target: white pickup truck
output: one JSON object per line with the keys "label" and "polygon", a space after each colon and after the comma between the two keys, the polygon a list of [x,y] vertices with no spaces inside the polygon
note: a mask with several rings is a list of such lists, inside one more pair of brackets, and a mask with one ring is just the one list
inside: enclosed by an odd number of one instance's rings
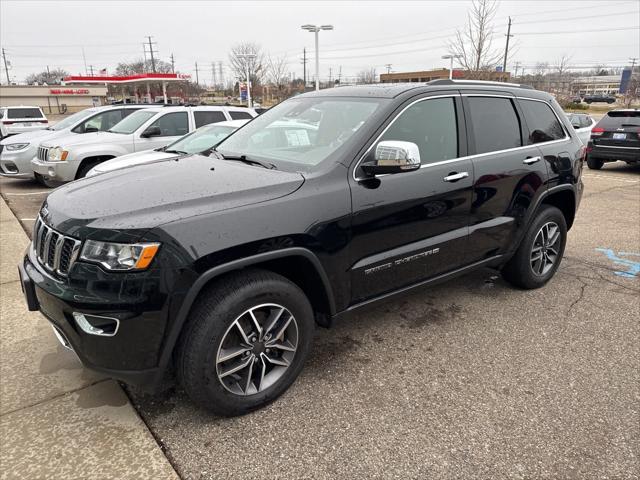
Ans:
{"label": "white pickup truck", "polygon": [[38,148],[36,156],[31,163],[36,179],[49,188],[86,176],[87,172],[100,163],[125,154],[162,147],[203,125],[229,120],[254,118],[258,115],[254,110],[242,107],[222,106],[158,106],[139,110],[127,117],[107,131],[91,133],[80,136],[68,136],[57,138],[52,142],[43,141]]}

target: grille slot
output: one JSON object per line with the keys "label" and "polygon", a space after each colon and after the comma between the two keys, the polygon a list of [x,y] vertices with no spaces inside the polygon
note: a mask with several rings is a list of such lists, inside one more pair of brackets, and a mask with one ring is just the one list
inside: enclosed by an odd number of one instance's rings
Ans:
{"label": "grille slot", "polygon": [[75,262],[79,253],[81,242],[71,237],[65,236],[54,230],[45,224],[39,216],[35,224],[34,231],[34,250],[40,264],[50,271],[62,276],[66,276]]}
{"label": "grille slot", "polygon": [[49,148],[40,146],[37,151],[37,158],[42,161],[48,161],[48,154]]}

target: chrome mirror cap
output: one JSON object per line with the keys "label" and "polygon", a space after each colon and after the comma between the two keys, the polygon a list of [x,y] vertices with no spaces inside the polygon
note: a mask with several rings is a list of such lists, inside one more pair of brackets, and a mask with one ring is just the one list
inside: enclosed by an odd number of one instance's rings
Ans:
{"label": "chrome mirror cap", "polygon": [[374,161],[361,164],[362,168],[368,175],[391,174],[413,171],[420,168],[421,162],[419,148],[415,143],[403,141],[380,141],[375,148]]}

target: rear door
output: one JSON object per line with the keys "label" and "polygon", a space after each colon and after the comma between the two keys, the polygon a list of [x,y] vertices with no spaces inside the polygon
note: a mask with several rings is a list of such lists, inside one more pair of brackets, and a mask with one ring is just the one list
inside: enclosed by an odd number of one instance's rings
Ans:
{"label": "rear door", "polygon": [[471,94],[463,94],[465,113],[468,125],[474,173],[473,196],[469,229],[468,263],[480,261],[509,251],[515,246],[524,216],[540,194],[546,189],[547,166],[537,145],[527,145],[525,125],[514,96],[507,94]]}
{"label": "rear door", "polygon": [[214,123],[222,122],[227,120],[223,111],[219,110],[199,110],[195,109],[193,114],[194,118],[195,127],[196,129],[202,126]]}
{"label": "rear door", "polygon": [[389,140],[412,142],[418,146],[422,165],[420,169],[412,172],[380,176],[374,179],[366,179],[361,169],[356,167],[350,179],[352,196],[352,241],[350,246],[352,294],[353,303],[407,286],[460,267],[464,262],[473,175],[471,161],[466,158],[466,135],[459,94],[423,98],[405,105],[368,150],[373,152],[378,142]]}

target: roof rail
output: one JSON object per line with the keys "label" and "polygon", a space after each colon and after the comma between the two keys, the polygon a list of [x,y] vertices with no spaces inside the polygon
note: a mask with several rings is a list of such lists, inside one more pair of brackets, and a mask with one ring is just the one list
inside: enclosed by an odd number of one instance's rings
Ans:
{"label": "roof rail", "polygon": [[513,87],[528,89],[533,89],[533,87],[529,85],[518,84],[514,83],[493,81],[477,80],[462,80],[440,79],[430,81],[426,83],[429,85],[467,85],[465,84],[474,85],[491,85]]}

